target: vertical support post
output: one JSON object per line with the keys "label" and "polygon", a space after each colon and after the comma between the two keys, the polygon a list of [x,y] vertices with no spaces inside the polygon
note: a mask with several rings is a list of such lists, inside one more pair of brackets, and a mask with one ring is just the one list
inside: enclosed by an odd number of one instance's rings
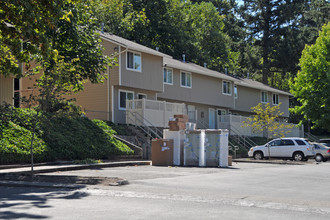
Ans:
{"label": "vertical support post", "polygon": [[145,119],[146,117],[146,113],[145,115],[146,109],[146,101],[143,97],[142,102],[142,114],[141,114],[143,118],[143,125],[140,126],[142,126],[146,125]]}
{"label": "vertical support post", "polygon": [[162,102],[163,106],[163,127],[166,127],[166,102],[164,101]]}
{"label": "vertical support post", "polygon": [[219,166],[222,167],[228,167],[228,150],[229,152],[228,143],[228,137],[229,139],[228,130],[223,129],[225,130],[221,130],[220,139],[220,155]]}

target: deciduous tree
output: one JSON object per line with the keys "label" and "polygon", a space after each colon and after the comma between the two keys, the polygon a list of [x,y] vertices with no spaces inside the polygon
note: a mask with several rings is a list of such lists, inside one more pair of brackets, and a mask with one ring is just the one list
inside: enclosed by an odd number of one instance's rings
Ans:
{"label": "deciduous tree", "polygon": [[272,106],[268,103],[264,105],[260,103],[256,106],[251,108],[251,110],[255,113],[253,116],[249,117],[243,122],[243,126],[246,127],[250,127],[252,128],[254,132],[263,132],[265,136],[269,138],[280,137],[284,137],[284,135],[290,131],[289,129],[293,128],[293,126],[289,124],[279,122],[278,120],[281,115],[284,113],[280,111],[280,102],[279,105]]}
{"label": "deciduous tree", "polygon": [[301,105],[298,105],[291,109],[294,112],[303,115],[306,120],[311,119],[314,125],[326,129],[330,132],[330,55],[330,22],[324,26],[318,37],[315,44],[310,46],[306,46],[302,54],[300,61],[301,71],[298,72],[297,76],[291,84],[291,93],[297,98]]}

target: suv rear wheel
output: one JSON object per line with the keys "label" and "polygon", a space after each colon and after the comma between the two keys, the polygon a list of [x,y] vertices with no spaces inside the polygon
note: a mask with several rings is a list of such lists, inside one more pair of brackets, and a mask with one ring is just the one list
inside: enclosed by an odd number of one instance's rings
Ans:
{"label": "suv rear wheel", "polygon": [[298,161],[303,161],[304,157],[303,153],[299,152],[295,152],[293,155],[293,160]]}
{"label": "suv rear wheel", "polygon": [[254,159],[257,160],[262,160],[263,158],[264,157],[262,152],[260,151],[258,151],[254,153]]}
{"label": "suv rear wheel", "polygon": [[315,157],[315,161],[320,162],[324,160],[323,156],[321,154],[317,154]]}

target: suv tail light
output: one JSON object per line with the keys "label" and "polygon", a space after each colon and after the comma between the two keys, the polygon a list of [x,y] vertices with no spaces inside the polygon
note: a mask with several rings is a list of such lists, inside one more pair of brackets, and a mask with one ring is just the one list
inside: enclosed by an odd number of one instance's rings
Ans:
{"label": "suv tail light", "polygon": [[329,150],[328,148],[327,153],[330,153],[330,149]]}

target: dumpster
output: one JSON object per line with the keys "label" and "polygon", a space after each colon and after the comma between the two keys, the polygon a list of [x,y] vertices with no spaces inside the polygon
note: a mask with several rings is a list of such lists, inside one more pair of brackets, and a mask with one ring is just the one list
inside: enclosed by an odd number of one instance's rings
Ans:
{"label": "dumpster", "polygon": [[228,156],[229,150],[228,143],[229,133],[227,129],[223,129],[221,130],[220,139],[220,156],[219,167],[228,167]]}
{"label": "dumpster", "polygon": [[204,145],[205,134],[204,130],[187,130],[186,133],[186,137],[184,143],[184,166],[205,166]]}
{"label": "dumpster", "polygon": [[206,166],[214,167],[218,167],[219,166],[220,154],[220,140],[221,130],[209,129],[205,131],[205,162]]}
{"label": "dumpster", "polygon": [[228,130],[222,129],[209,129],[205,131],[205,162],[206,166],[227,167],[228,167],[228,150],[229,152],[228,145]]}
{"label": "dumpster", "polygon": [[168,129],[164,129],[163,132],[163,138],[166,139],[172,139],[173,141],[173,165],[178,166],[179,166],[183,164],[183,150],[184,146],[185,132],[184,130],[176,131],[171,131]]}

